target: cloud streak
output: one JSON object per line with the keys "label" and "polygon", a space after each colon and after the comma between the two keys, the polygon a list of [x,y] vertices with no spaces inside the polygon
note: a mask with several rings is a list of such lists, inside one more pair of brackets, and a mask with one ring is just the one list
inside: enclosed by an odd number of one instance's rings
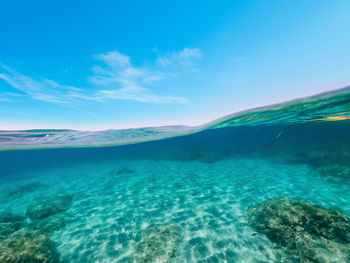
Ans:
{"label": "cloud streak", "polygon": [[[81,100],[100,101],[100,99],[96,97],[90,95],[86,92],[84,90],[73,87],[72,86],[62,85],[52,80],[46,79],[35,79],[28,76],[17,73],[16,71],[6,66],[7,65],[0,64],[3,71],[0,75],[0,79],[4,80],[6,82],[11,86],[25,95],[29,96],[33,99],[47,102],[52,103],[65,104],[69,104]],[[18,94],[11,93],[13,97],[18,96]]]}
{"label": "cloud streak", "polygon": [[172,102],[181,103],[186,103],[187,99],[182,97],[170,96],[163,96],[155,94],[151,91],[151,86],[156,83],[166,79],[166,74],[158,70],[144,67],[136,67],[132,66],[130,57],[122,54],[117,51],[113,51],[108,53],[96,56],[97,59],[104,63],[105,67],[98,66],[94,66],[93,70],[95,74],[90,78],[90,82],[99,87],[104,87],[97,93],[101,96],[106,98],[115,99],[132,100],[140,102],[161,103],[168,103]]}
{"label": "cloud streak", "polygon": [[[183,73],[183,71],[194,68],[198,59],[202,58],[199,49],[192,49],[186,48],[180,51],[172,53],[166,56],[159,56],[154,64],[155,65],[138,67],[132,65],[132,62],[130,57],[115,50],[106,53],[93,56],[100,65],[93,65],[92,70],[93,74],[88,77],[88,83],[85,88],[80,88],[67,85],[63,85],[55,81],[48,79],[39,79],[24,75],[17,72],[4,64],[0,64],[0,78],[21,93],[33,99],[53,103],[67,105],[83,101],[106,102],[112,100],[126,100],[135,101],[143,103],[186,103],[187,99],[183,97],[162,95],[154,93],[153,89],[156,84],[165,83],[171,77],[177,76]],[[169,67],[173,67],[173,71],[169,74]],[[12,100],[6,98],[7,102]]]}
{"label": "cloud streak", "polygon": [[166,67],[172,67],[176,66],[182,68],[182,70],[184,70],[195,69],[198,60],[202,58],[202,55],[199,49],[184,48],[183,50],[179,51],[178,52],[174,51],[172,53],[165,56],[160,56],[157,61],[161,66]]}

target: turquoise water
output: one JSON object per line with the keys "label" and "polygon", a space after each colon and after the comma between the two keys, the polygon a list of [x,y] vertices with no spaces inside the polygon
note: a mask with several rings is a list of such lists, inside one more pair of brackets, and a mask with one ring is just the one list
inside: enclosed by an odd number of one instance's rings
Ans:
{"label": "turquoise water", "polygon": [[[346,221],[350,213],[350,120],[349,89],[341,92],[237,114],[200,127],[173,127],[124,131],[122,136],[115,131],[81,134],[75,131],[42,130],[21,132],[1,132],[0,143],[4,151],[0,151],[0,253],[0,262],[350,262],[350,252],[343,247],[350,247],[350,221]],[[303,224],[296,228],[303,248],[296,248],[289,243],[299,244],[296,238],[285,237],[284,232],[276,240],[253,224],[249,212],[253,207],[281,197],[309,202],[321,207],[317,218],[307,213],[308,226],[313,223],[318,230],[311,235]],[[346,236],[338,242],[336,230],[337,217],[330,223],[325,224],[328,214],[327,209],[334,209],[340,212],[346,222],[341,231]],[[98,145],[118,144],[145,141],[140,143],[106,147],[86,147]],[[280,223],[281,213],[272,220],[279,227],[285,227],[287,223]],[[26,258],[16,261],[18,250],[25,250]],[[330,229],[334,236],[316,234]],[[4,213],[12,213],[11,219],[1,219]],[[26,240],[21,244],[9,243],[21,239]],[[26,231],[32,235],[28,239],[21,231]],[[302,249],[310,245],[310,249],[305,253]],[[24,218],[15,219],[13,214]],[[321,258],[312,256],[314,252]],[[31,150],[19,150],[27,147]],[[293,207],[295,217],[297,209]]]}

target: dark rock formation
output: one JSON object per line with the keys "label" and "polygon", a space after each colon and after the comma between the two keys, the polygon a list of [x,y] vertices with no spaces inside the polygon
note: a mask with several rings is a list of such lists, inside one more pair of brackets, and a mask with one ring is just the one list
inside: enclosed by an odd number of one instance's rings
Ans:
{"label": "dark rock formation", "polygon": [[135,257],[137,262],[171,262],[171,259],[174,258],[177,249],[182,239],[181,230],[180,228],[173,224],[162,226],[152,226],[145,229],[142,235],[142,239],[135,249]]}
{"label": "dark rock formation", "polygon": [[5,238],[14,232],[20,229],[24,224],[21,222],[8,222],[4,223],[0,223],[0,241],[1,243],[1,239]]}
{"label": "dark rock formation", "polygon": [[6,237],[14,232],[18,230],[26,224],[23,221],[25,218],[21,216],[17,215],[7,212],[3,212],[1,213],[0,214],[0,240]]}
{"label": "dark rock formation", "polygon": [[19,198],[27,194],[35,192],[41,190],[46,189],[48,186],[45,185],[40,183],[30,183],[28,184],[20,185],[12,187],[8,189],[3,193],[4,197],[8,199],[12,199]]}
{"label": "dark rock formation", "polygon": [[249,221],[249,225],[259,232],[264,234],[273,242],[285,248],[295,256],[300,262],[311,263],[336,263],[350,262],[350,217],[337,210],[326,209],[319,206],[305,201],[286,198],[279,198],[270,200],[249,209],[248,213]]}
{"label": "dark rock formation", "polygon": [[350,152],[347,147],[343,148],[342,147],[338,148],[327,148],[303,152],[296,153],[290,157],[287,161],[289,163],[305,164],[309,165],[312,170],[312,175],[320,176],[332,182],[336,182],[340,183],[347,182],[350,178]]}
{"label": "dark rock formation", "polygon": [[72,201],[72,196],[62,193],[53,195],[35,203],[28,208],[26,214],[33,220],[29,223],[25,222],[25,217],[6,212],[0,213],[0,263],[54,263],[58,262],[58,254],[56,251],[54,242],[50,240],[50,234],[55,231],[66,225],[69,216],[63,212],[70,208]]}
{"label": "dark rock formation", "polygon": [[50,236],[46,234],[39,231],[27,228],[22,228],[8,236],[4,239],[0,241],[0,262],[3,263],[54,263],[58,262],[58,255],[55,249],[54,243],[50,240]]}
{"label": "dark rock formation", "polygon": [[43,218],[63,212],[67,210],[71,207],[72,203],[73,196],[63,193],[58,193],[41,200],[28,207],[26,214],[29,217],[34,220],[37,219],[43,219]]}
{"label": "dark rock formation", "polygon": [[135,173],[135,171],[128,168],[121,168],[119,169],[113,170],[112,169],[111,174],[115,174],[119,175],[124,174],[131,174]]}
{"label": "dark rock formation", "polygon": [[332,180],[349,180],[350,178],[350,166],[343,165],[337,164],[329,164],[327,165],[321,166],[314,169],[313,172],[314,175],[319,175],[323,177],[325,177]]}
{"label": "dark rock formation", "polygon": [[15,222],[22,221],[26,218],[24,217],[19,215],[13,214],[9,212],[1,212],[0,215],[0,223],[4,223]]}
{"label": "dark rock formation", "polygon": [[350,152],[348,146],[343,147],[339,145],[335,146],[337,147],[332,147],[309,150],[301,152],[295,153],[291,156],[293,157],[295,163],[300,163],[309,165],[309,166],[317,168],[318,167],[336,164],[343,165],[349,165],[350,161]]}
{"label": "dark rock formation", "polygon": [[51,233],[60,229],[64,227],[69,222],[70,218],[70,216],[65,213],[60,213],[42,219],[40,220],[34,220],[30,223],[30,227],[37,229],[43,232],[50,233]]}

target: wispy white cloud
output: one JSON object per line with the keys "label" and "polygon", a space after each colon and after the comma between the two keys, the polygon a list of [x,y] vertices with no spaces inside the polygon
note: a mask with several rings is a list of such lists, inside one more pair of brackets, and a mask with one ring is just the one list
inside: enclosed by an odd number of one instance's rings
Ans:
{"label": "wispy white cloud", "polygon": [[184,70],[193,69],[196,67],[198,59],[202,58],[202,55],[199,49],[195,48],[194,49],[188,48],[184,48],[183,50],[179,51],[174,51],[171,53],[165,56],[161,56],[158,58],[158,62],[161,66],[165,67],[172,66],[176,66],[180,67]]}
{"label": "wispy white cloud", "polygon": [[186,98],[174,96],[166,96],[158,95],[152,92],[152,85],[167,78],[165,73],[151,67],[136,67],[131,64],[131,58],[116,51],[105,53],[94,57],[103,62],[105,66],[94,66],[93,69],[94,75],[90,78],[90,82],[99,87],[105,87],[98,91],[99,96],[115,99],[132,100],[141,102],[162,103],[171,103],[169,102],[183,103],[188,102]]}
{"label": "wispy white cloud", "polygon": [[60,84],[52,80],[46,79],[35,79],[25,75],[20,74],[6,65],[0,64],[0,66],[3,70],[3,73],[0,74],[0,78],[19,91],[29,96],[33,99],[52,103],[67,104],[81,100],[88,100],[99,101],[100,99],[96,97],[89,95],[88,93],[70,86]]}
{"label": "wispy white cloud", "polygon": [[[154,65],[142,66],[138,67],[133,65],[130,57],[117,51],[113,51],[93,56],[101,64],[93,66],[92,70],[93,74],[88,77],[89,83],[85,89],[67,85],[63,85],[53,80],[33,78],[19,73],[5,65],[0,64],[0,78],[14,88],[33,99],[53,103],[63,104],[67,105],[81,101],[87,101],[104,102],[108,100],[129,100],[147,103],[186,103],[187,99],[183,97],[162,95],[154,93],[154,85],[161,83],[165,84],[169,77],[173,77],[183,73],[184,70],[195,68],[197,59],[201,58],[201,53],[199,49],[194,49],[186,48],[180,51],[172,53],[168,55],[158,57]],[[179,68],[169,72],[169,67],[177,66]],[[9,101],[8,96],[1,99]]]}
{"label": "wispy white cloud", "polygon": [[104,62],[108,65],[113,68],[115,68],[122,67],[120,68],[126,67],[130,67],[131,65],[131,60],[129,56],[122,54],[117,51],[111,51],[113,52],[108,52],[104,54],[94,55],[95,58]]}
{"label": "wispy white cloud", "polygon": [[1,92],[0,95],[0,101],[7,102],[15,102],[17,101],[16,98],[27,96],[26,94],[15,93],[11,92]]}
{"label": "wispy white cloud", "polygon": [[12,94],[7,92],[4,92],[0,93],[0,101],[7,102],[14,102],[17,101],[13,98],[17,96],[15,96]]}

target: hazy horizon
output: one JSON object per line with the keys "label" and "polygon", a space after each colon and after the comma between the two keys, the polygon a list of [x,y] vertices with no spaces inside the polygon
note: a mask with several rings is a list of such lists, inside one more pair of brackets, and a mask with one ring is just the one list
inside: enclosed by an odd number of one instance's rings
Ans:
{"label": "hazy horizon", "polygon": [[[284,107],[290,105],[297,105],[306,101],[310,102],[316,99],[326,99],[331,97],[335,95],[345,94],[350,91],[350,85],[336,89],[322,92],[302,97],[294,98],[287,100],[270,104],[257,106],[252,108],[244,109],[229,113],[207,121],[201,123],[190,125],[181,123],[173,124],[149,125],[130,127],[122,127],[112,128],[108,127],[104,129],[76,129],[68,127],[40,127],[38,126],[29,128],[9,129],[0,129],[0,131],[10,132],[13,131],[38,130],[68,130],[86,132],[94,132],[112,130],[144,129],[151,128],[174,127],[179,127],[198,128],[197,129],[208,127],[216,123],[235,117],[254,112],[265,111],[273,110],[282,106]],[[340,114],[346,116],[347,112],[344,112]]]}
{"label": "hazy horizon", "polygon": [[336,89],[328,90],[316,93],[317,94],[310,94],[306,96],[293,98],[287,99],[289,100],[279,101],[264,105],[260,105],[253,107],[245,109],[238,110],[221,116],[219,116],[213,119],[207,120],[203,122],[190,124],[178,123],[174,123],[154,125],[146,125],[148,124],[137,126],[113,127],[109,127],[97,129],[77,129],[70,127],[52,127],[46,126],[48,127],[38,125],[38,126],[19,126],[20,128],[16,128],[2,129],[0,125],[0,131],[16,131],[38,129],[48,129],[46,130],[55,129],[57,130],[62,129],[70,130],[89,131],[98,131],[111,130],[128,129],[151,128],[164,127],[175,126],[179,126],[196,127],[211,123],[226,117],[237,114],[246,112],[247,111],[257,110],[261,108],[268,108],[276,105],[280,105],[287,104],[291,102],[302,100],[310,98],[324,95],[330,93],[336,93],[343,90],[350,88],[350,85],[349,85]]}

